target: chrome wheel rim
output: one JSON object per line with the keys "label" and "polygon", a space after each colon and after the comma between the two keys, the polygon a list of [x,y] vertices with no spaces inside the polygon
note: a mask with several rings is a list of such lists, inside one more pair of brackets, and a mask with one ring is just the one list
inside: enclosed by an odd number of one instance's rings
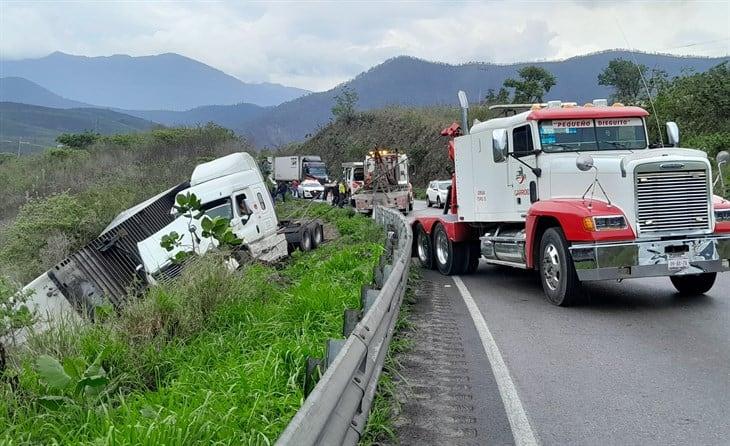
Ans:
{"label": "chrome wheel rim", "polygon": [[445,232],[439,230],[436,235],[436,253],[438,261],[442,265],[446,265],[448,262],[449,253],[448,252],[448,240]]}
{"label": "chrome wheel rim", "polygon": [[426,234],[420,231],[418,241],[418,253],[419,259],[422,263],[427,264],[429,256],[428,249],[428,240]]}
{"label": "chrome wheel rim", "polygon": [[546,284],[550,290],[554,291],[558,289],[561,278],[561,266],[559,254],[557,248],[552,244],[548,244],[545,248],[543,256],[542,265],[543,274]]}

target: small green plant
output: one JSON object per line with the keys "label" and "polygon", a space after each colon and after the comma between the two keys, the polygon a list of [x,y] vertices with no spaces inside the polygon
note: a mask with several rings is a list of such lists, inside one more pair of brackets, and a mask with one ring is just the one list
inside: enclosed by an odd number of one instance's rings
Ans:
{"label": "small green plant", "polygon": [[32,293],[19,291],[17,287],[13,286],[7,279],[0,277],[0,377],[5,370],[7,364],[6,351],[2,340],[13,339],[16,332],[21,329],[32,325],[35,320],[35,314],[25,304],[28,298],[31,297]]}
{"label": "small green plant", "polygon": [[174,254],[173,261],[177,263],[182,263],[197,252],[201,241],[196,231],[194,221],[200,221],[202,238],[211,238],[217,242],[220,248],[232,248],[240,245],[244,242],[232,232],[229,219],[217,216],[212,219],[205,215],[201,201],[194,193],[181,194],[176,197],[176,203],[174,207],[182,217],[188,219],[188,230],[191,235],[191,244],[187,245],[184,242],[184,234],[173,231],[161,238],[160,246],[170,252],[177,248],[186,248]]}
{"label": "small green plant", "polygon": [[63,364],[53,357],[46,355],[42,355],[37,358],[35,365],[41,381],[49,392],[56,393],[38,397],[36,402],[47,409],[56,410],[64,408],[92,408],[97,406],[113,393],[120,379],[110,380],[101,364],[105,351],[101,351],[92,364],[87,365],[85,359],[74,357],[65,359]]}

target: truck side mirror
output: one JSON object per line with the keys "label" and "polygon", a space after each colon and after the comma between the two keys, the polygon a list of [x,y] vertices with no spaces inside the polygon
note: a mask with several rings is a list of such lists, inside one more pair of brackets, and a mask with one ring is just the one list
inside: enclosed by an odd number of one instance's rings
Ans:
{"label": "truck side mirror", "polygon": [[666,128],[668,139],[669,144],[673,147],[679,147],[679,132],[678,125],[674,122],[666,122]]}
{"label": "truck side mirror", "polygon": [[506,159],[507,143],[507,133],[506,129],[495,129],[492,133],[492,141],[493,153],[495,162],[501,162]]}

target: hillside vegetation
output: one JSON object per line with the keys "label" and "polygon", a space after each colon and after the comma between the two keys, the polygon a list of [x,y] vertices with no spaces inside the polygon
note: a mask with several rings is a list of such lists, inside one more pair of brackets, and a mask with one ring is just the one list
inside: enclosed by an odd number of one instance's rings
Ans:
{"label": "hillside vegetation", "polygon": [[188,179],[196,164],[233,152],[252,150],[251,146],[228,130],[214,125],[204,127],[160,129],[145,133],[101,137],[97,142],[85,149],[52,149],[41,154],[21,158],[7,157],[0,160],[0,201],[4,204],[0,209],[0,276],[5,275],[24,283],[62,259],[70,252],[98,235],[117,213]]}

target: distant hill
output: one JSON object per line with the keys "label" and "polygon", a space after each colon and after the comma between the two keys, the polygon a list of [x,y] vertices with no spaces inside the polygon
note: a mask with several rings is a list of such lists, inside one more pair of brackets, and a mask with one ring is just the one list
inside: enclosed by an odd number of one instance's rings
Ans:
{"label": "distant hill", "polygon": [[113,108],[140,110],[185,110],[205,105],[249,103],[265,106],[277,105],[309,93],[305,90],[269,83],[245,83],[234,77],[198,61],[173,53],[136,57],[125,55],[117,55],[106,57],[84,57],[55,52],[45,57],[13,61],[9,60],[2,61],[2,76],[7,77],[23,77],[61,96],[86,103]]}
{"label": "distant hill", "polygon": [[506,78],[515,76],[518,69],[527,65],[543,66],[557,77],[557,83],[547,96],[546,100],[553,99],[572,100],[582,102],[609,95],[609,90],[605,87],[597,85],[597,76],[612,59],[619,57],[637,61],[651,68],[663,69],[671,76],[679,75],[685,69],[705,71],[729,58],[714,58],[684,57],[615,50],[575,57],[560,61],[525,63],[502,65],[483,63],[471,63],[460,65],[436,63],[404,56],[391,59],[359,75],[352,80],[329,91],[310,94],[275,107],[250,121],[247,125],[246,132],[260,146],[274,146],[304,139],[331,119],[331,108],[336,94],[347,84],[359,94],[358,109],[363,110],[377,109],[390,105],[421,106],[456,103],[456,94],[459,89],[465,90],[473,103],[484,97],[488,89],[499,89]]}
{"label": "distant hill", "polygon": [[198,107],[185,111],[151,110],[146,111],[142,110],[118,110],[118,111],[169,126],[184,125],[189,126],[213,122],[233,130],[239,133],[245,133],[247,128],[246,124],[251,120],[269,110],[271,107],[263,107],[252,104],[242,103],[233,105],[215,105]]}
{"label": "distant hill", "polygon": [[[23,152],[36,151],[43,148],[37,146],[56,146],[55,139],[60,133],[69,132],[97,131],[102,134],[129,133],[147,130],[156,125],[152,122],[128,115],[109,110],[90,108],[81,108],[61,109],[9,102],[0,102],[0,151],[7,151],[14,152],[17,148],[18,137],[34,145],[21,145]],[[10,139],[11,143],[3,142]]]}
{"label": "distant hill", "polygon": [[35,83],[23,78],[17,77],[2,77],[0,80],[0,102],[15,102],[48,107],[61,108],[90,107],[90,105],[62,97],[46,89]]}

